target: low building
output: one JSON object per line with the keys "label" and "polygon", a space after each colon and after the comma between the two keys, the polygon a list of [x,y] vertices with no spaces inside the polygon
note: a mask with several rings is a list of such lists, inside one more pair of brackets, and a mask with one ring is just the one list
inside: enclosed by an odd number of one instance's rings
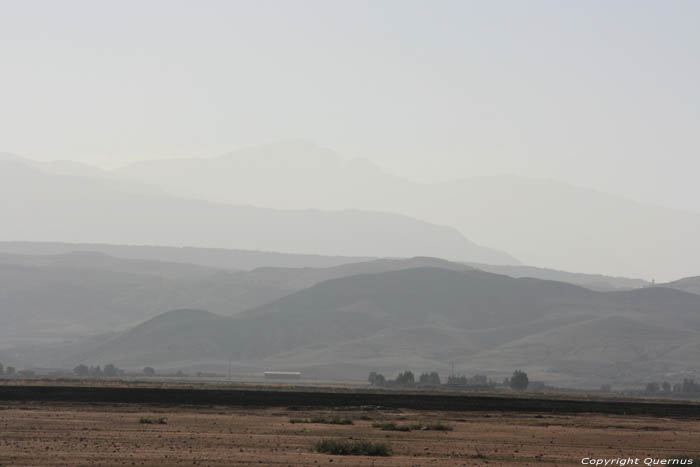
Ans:
{"label": "low building", "polygon": [[301,372],[277,371],[268,371],[263,373],[266,379],[301,379]]}

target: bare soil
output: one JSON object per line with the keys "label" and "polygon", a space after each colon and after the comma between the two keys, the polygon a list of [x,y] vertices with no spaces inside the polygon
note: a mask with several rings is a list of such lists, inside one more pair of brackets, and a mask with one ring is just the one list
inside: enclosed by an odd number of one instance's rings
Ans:
{"label": "bare soil", "polygon": [[[221,466],[241,465],[446,466],[473,465],[581,465],[581,459],[588,456],[600,458],[639,457],[665,458],[680,455],[697,455],[700,451],[700,419],[692,419],[594,414],[559,415],[530,413],[426,411],[414,410],[337,409],[247,408],[224,406],[161,406],[130,404],[2,401],[0,405],[0,466],[19,466],[143,465],[152,466],[186,465]],[[394,453],[389,457],[344,456],[321,454],[314,451],[314,446],[320,439],[365,440],[387,443]],[[371,425],[391,422],[401,425],[443,423],[453,427],[452,431],[384,431]],[[335,418],[352,418],[353,425],[313,423],[290,423],[291,419]],[[153,420],[166,419],[166,423],[142,423],[142,418]]]}

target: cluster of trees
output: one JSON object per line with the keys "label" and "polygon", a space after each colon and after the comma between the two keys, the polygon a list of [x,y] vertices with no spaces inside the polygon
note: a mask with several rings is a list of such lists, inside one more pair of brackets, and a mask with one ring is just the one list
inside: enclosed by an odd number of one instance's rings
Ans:
{"label": "cluster of trees", "polygon": [[406,387],[412,387],[417,385],[422,386],[433,386],[440,385],[441,381],[438,372],[422,373],[417,380],[413,372],[409,370],[399,373],[395,380],[389,380],[383,375],[373,371],[369,375],[368,380],[371,385],[381,387],[389,387],[393,386]]}
{"label": "cluster of trees", "polygon": [[[73,369],[73,373],[78,376],[85,377],[109,377],[124,376],[125,371],[110,363],[106,365],[102,368],[98,365],[89,367],[83,364],[78,365]],[[155,369],[149,366],[143,368],[142,372],[144,376],[152,377],[156,375]]]}
{"label": "cluster of trees", "polygon": [[[400,373],[394,380],[389,380],[383,375],[373,371],[369,374],[368,381],[372,386],[385,387],[391,387],[438,386],[442,384],[440,377],[437,372],[422,373],[416,382],[415,375],[409,370]],[[489,387],[493,388],[496,384],[484,375],[476,375],[472,377],[460,376],[449,376],[447,380],[448,385],[464,387]],[[520,370],[516,370],[511,377],[504,380],[504,385],[510,387],[515,390],[522,391],[526,390],[529,384],[529,379],[526,373]]]}
{"label": "cluster of trees", "polygon": [[510,387],[512,389],[518,391],[523,391],[527,389],[529,385],[529,379],[526,373],[520,370],[516,370],[510,378],[505,378],[503,384]]}
{"label": "cluster of trees", "polygon": [[649,394],[661,394],[665,393],[668,394],[672,393],[685,394],[700,394],[700,383],[696,383],[693,379],[684,379],[682,383],[678,383],[672,384],[667,381],[663,381],[662,383],[652,382],[648,383],[646,386],[645,392]]}
{"label": "cluster of trees", "polygon": [[1,362],[0,365],[0,376],[12,376],[16,374],[16,370],[14,367],[10,366],[5,367]]}
{"label": "cluster of trees", "polygon": [[114,377],[119,376],[124,374],[124,370],[118,368],[113,364],[110,363],[101,368],[100,365],[94,366],[89,367],[83,364],[78,365],[73,369],[73,373],[78,376],[85,377]]}
{"label": "cluster of trees", "polygon": [[477,374],[471,377],[463,376],[465,375],[460,376],[452,375],[448,377],[447,384],[452,386],[465,387],[495,387],[496,383],[489,379],[484,375]]}

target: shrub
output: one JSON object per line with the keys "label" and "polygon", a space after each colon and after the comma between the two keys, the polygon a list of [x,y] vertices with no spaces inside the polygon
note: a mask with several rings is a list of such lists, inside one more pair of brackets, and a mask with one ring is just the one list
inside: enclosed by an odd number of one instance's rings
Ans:
{"label": "shrub", "polygon": [[155,419],[148,418],[144,417],[140,417],[139,423],[144,424],[167,424],[167,419],[168,418],[162,417]]}
{"label": "shrub", "polygon": [[338,455],[354,455],[377,456],[391,456],[391,447],[384,443],[375,443],[368,441],[355,441],[331,439],[325,439],[317,442],[315,447],[317,452]]}
{"label": "shrub", "polygon": [[372,427],[380,429],[384,431],[401,431],[406,432],[411,431],[411,426],[405,425],[398,425],[392,421],[388,423],[376,423],[372,424]]}
{"label": "shrub", "polygon": [[437,431],[452,431],[453,427],[449,425],[448,425],[438,422],[439,423],[429,424],[424,426],[420,429],[432,430]]}
{"label": "shrub", "polygon": [[392,421],[387,423],[376,423],[372,424],[372,428],[378,428],[384,431],[401,431],[405,432],[415,430],[420,430],[427,431],[425,430],[442,431],[452,431],[454,427],[439,422],[437,423],[424,424],[416,423],[408,425],[398,425]]}
{"label": "shrub", "polygon": [[312,418],[311,421],[313,423],[323,423],[327,424],[346,425],[352,425],[353,421],[348,418],[341,418],[336,416],[330,419],[325,418],[321,417],[317,418]]}
{"label": "shrub", "polygon": [[300,419],[296,418],[290,419],[290,423],[317,423],[324,424],[347,425],[352,425],[353,421],[348,418],[341,418],[336,416],[332,418],[319,417],[315,417],[310,419]]}

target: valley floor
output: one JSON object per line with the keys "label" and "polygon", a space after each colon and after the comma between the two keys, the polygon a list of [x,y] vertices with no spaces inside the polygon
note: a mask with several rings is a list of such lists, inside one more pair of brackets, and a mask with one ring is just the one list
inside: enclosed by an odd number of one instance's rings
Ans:
{"label": "valley floor", "polygon": [[[0,401],[0,466],[145,465],[149,466],[186,465],[228,466],[233,465],[300,465],[412,466],[498,465],[521,466],[542,463],[546,465],[580,465],[583,458],[640,458],[639,465],[644,465],[644,458],[663,459],[680,455],[697,455],[700,451],[700,422],[699,418],[679,419],[657,417],[586,414],[573,415],[500,412],[467,412],[353,408],[323,409],[261,408],[218,406],[163,406],[135,404]],[[394,453],[389,457],[342,456],[317,453],[314,446],[320,439],[367,440],[387,444]],[[400,426],[442,424],[451,427],[451,432],[414,428],[410,431],[385,431],[374,425],[392,423]],[[318,423],[322,421],[350,419],[352,424]]]}

